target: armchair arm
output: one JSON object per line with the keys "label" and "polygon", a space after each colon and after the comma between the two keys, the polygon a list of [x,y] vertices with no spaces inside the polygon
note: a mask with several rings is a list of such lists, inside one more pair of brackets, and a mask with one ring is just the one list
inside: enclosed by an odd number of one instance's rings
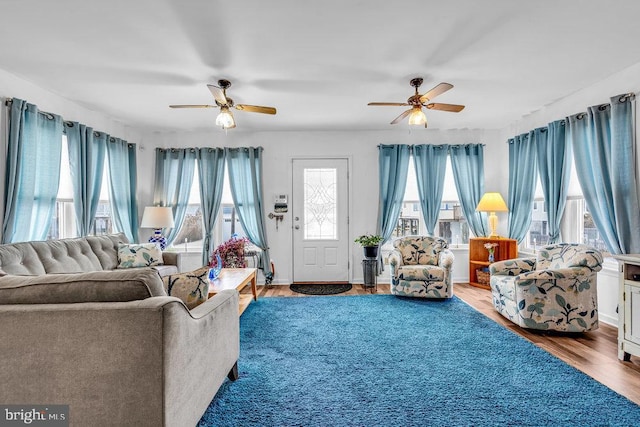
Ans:
{"label": "armchair arm", "polygon": [[403,262],[401,252],[396,249],[395,249],[390,252],[389,257],[389,263],[391,267],[399,267],[403,265]]}
{"label": "armchair arm", "polygon": [[592,272],[588,267],[570,267],[568,268],[537,270],[523,273],[519,277],[519,282],[534,280],[544,280],[544,281],[560,279],[576,279],[582,276],[589,276]]}
{"label": "armchair arm", "polygon": [[455,258],[453,253],[448,249],[447,249],[440,251],[439,260],[439,266],[440,266],[448,270],[451,269],[452,266]]}
{"label": "armchair arm", "polygon": [[388,259],[389,259],[390,273],[392,280],[397,278],[397,274],[398,268],[402,266],[403,264],[402,256],[399,250],[395,249],[390,252]]}
{"label": "armchair arm", "polygon": [[518,259],[514,259],[496,262],[490,265],[490,275],[501,275],[514,276],[534,270],[536,266],[536,258],[520,258]]}

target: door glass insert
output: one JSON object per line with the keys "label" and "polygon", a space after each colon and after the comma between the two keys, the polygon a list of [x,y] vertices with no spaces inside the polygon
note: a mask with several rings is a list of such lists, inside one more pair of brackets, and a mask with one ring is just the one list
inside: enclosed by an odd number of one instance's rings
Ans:
{"label": "door glass insert", "polygon": [[326,240],[337,239],[338,232],[337,227],[337,169],[333,168],[305,168],[303,176],[304,190],[304,239],[311,240]]}

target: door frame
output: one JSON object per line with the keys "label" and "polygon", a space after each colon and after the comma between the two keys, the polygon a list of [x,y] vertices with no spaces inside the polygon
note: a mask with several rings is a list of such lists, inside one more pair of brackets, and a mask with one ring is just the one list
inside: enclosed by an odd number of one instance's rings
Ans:
{"label": "door frame", "polygon": [[[290,208],[292,213],[294,203],[293,162],[296,160],[347,160],[347,208],[348,220],[347,225],[348,229],[347,254],[348,258],[347,267],[347,275],[349,283],[353,283],[353,250],[351,224],[353,216],[352,207],[352,181],[351,174],[353,158],[352,155],[297,155],[289,157],[289,169],[288,173],[289,187],[289,194],[291,195]],[[294,222],[292,219],[290,229],[290,245],[291,263],[289,275],[291,284],[294,282],[294,269],[295,265],[294,242]]]}

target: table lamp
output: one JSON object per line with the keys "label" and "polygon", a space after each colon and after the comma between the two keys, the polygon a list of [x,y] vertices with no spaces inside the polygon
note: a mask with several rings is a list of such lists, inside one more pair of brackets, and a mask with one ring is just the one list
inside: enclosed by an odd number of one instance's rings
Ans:
{"label": "table lamp", "polygon": [[140,227],[143,228],[151,228],[155,229],[154,234],[149,238],[149,242],[160,244],[161,251],[165,249],[167,245],[166,239],[162,233],[162,228],[170,228],[174,227],[174,221],[171,207],[166,207],[152,206],[150,207],[145,207],[142,220]]}
{"label": "table lamp", "polygon": [[489,238],[500,238],[496,232],[498,218],[495,212],[499,211],[504,212],[508,211],[506,204],[499,192],[487,192],[482,197],[476,208],[476,212],[489,212],[489,224],[491,231]]}

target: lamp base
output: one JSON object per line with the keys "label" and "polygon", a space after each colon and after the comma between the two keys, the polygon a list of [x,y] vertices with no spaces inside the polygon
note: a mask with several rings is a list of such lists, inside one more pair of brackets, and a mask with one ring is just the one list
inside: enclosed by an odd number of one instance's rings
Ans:
{"label": "lamp base", "polygon": [[153,235],[149,238],[149,242],[151,243],[155,243],[159,245],[161,250],[165,250],[167,245],[167,241],[166,239],[162,234],[162,229],[156,229]]}

